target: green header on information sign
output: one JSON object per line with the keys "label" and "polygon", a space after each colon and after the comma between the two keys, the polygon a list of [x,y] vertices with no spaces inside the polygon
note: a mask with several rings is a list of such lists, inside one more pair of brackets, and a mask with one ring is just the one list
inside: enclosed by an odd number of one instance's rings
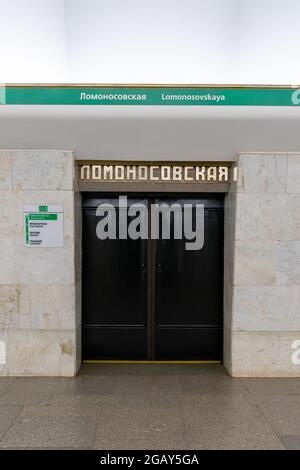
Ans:
{"label": "green header on information sign", "polygon": [[110,87],[104,86],[0,86],[0,105],[128,105],[143,106],[147,105],[170,106],[266,106],[300,106],[300,88],[252,87],[243,88],[233,87],[196,87],[190,86],[186,87],[142,86],[114,86]]}
{"label": "green header on information sign", "polygon": [[57,220],[57,214],[29,214],[28,216],[30,221],[35,220]]}

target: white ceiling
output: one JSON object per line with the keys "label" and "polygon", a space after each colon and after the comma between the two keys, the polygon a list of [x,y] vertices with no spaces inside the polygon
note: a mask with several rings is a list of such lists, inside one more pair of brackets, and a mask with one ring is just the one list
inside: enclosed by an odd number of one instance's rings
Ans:
{"label": "white ceiling", "polygon": [[300,0],[70,0],[0,0],[0,58],[0,82],[82,82],[113,83],[237,83],[300,84],[300,63],[299,59],[300,37],[299,19],[300,15]]}
{"label": "white ceiling", "polygon": [[178,106],[60,106],[1,106],[0,111],[0,149],[53,149],[74,150],[77,159],[130,160],[204,160],[233,161],[238,152],[296,152],[300,155],[300,142],[299,138],[300,120],[299,107],[251,107],[211,106],[190,107]]}

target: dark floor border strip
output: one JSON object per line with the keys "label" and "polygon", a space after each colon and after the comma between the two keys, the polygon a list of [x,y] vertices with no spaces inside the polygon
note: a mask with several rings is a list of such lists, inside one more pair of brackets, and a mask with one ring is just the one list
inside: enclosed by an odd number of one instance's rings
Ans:
{"label": "dark floor border strip", "polygon": [[81,362],[85,363],[90,364],[222,364],[222,361],[218,360],[84,360]]}

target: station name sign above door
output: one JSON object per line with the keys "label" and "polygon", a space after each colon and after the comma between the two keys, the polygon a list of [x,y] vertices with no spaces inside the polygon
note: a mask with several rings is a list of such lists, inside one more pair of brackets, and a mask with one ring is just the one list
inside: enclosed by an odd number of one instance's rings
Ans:
{"label": "station name sign above door", "polygon": [[114,85],[54,84],[50,85],[44,84],[33,85],[0,84],[0,105],[107,105],[156,106],[300,106],[300,86],[271,86],[263,85],[257,86],[225,85]]}
{"label": "station name sign above door", "polygon": [[79,163],[79,179],[83,182],[127,182],[160,183],[227,183],[236,180],[236,168],[229,163],[215,164],[205,162],[185,163],[172,162],[156,163],[158,162],[144,163],[129,162],[125,164],[118,162],[94,162],[90,164],[83,163]]}

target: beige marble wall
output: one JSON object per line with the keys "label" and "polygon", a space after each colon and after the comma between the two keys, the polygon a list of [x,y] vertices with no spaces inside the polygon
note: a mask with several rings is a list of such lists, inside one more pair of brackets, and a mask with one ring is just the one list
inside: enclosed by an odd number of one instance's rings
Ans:
{"label": "beige marble wall", "polygon": [[[76,332],[80,307],[76,289],[80,287],[80,273],[76,275],[75,268],[75,205],[73,152],[65,151],[0,151],[0,332],[0,341],[5,342],[6,354],[6,364],[0,364],[0,375],[20,376],[74,376],[78,366],[78,348],[76,341]],[[58,204],[64,206],[64,248],[25,247],[23,229],[23,204]]]}
{"label": "beige marble wall", "polygon": [[[293,363],[292,356],[295,351],[293,344],[296,340],[300,340],[300,155],[240,154],[237,161],[239,176],[235,189],[236,207],[234,226],[230,232],[234,233],[233,282],[227,288],[225,275],[225,292],[232,287],[231,336],[231,343],[230,355],[225,353],[227,368],[233,376],[300,376],[300,364]],[[225,309],[225,318],[229,317]]]}
{"label": "beige marble wall", "polygon": [[[74,180],[74,164],[72,151],[19,151],[0,151],[0,343],[5,345],[6,357],[4,363],[0,363],[0,375],[51,376],[74,376],[81,362],[81,209],[80,194]],[[300,376],[300,364],[293,363],[292,357],[295,353],[295,345],[300,338],[300,155],[241,154],[238,158],[239,178],[237,183],[232,184],[225,200],[224,318],[224,365],[232,376]],[[64,205],[64,248],[24,247],[23,235],[23,204],[51,204]]]}
{"label": "beige marble wall", "polygon": [[235,226],[236,204],[236,184],[233,182],[230,187],[228,194],[225,195],[224,214],[224,303],[223,301],[224,309],[224,356],[223,354],[224,365],[230,375],[232,372],[232,316],[233,300],[234,278],[234,262],[235,240]]}

